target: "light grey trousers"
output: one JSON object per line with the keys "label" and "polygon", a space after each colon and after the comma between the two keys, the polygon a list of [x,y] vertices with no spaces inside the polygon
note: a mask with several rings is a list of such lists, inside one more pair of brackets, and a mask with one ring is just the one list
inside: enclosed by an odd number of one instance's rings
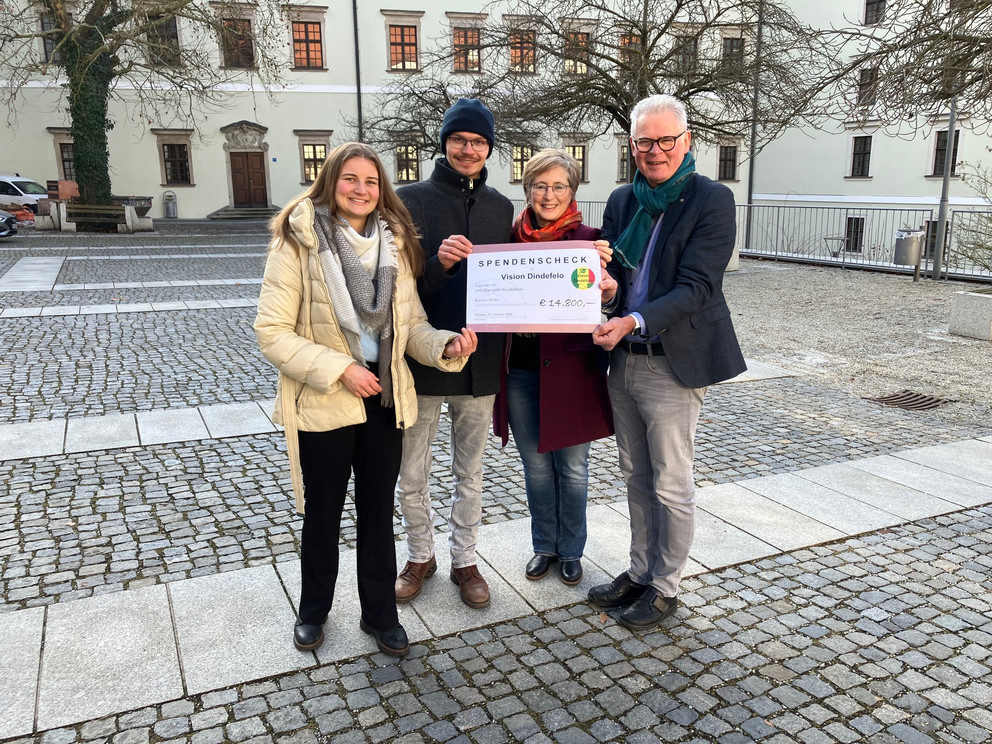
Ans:
{"label": "light grey trousers", "polygon": [[693,476],[694,436],[706,388],[688,388],[678,382],[664,356],[633,355],[618,349],[613,353],[610,370],[609,385],[622,473],[626,482],[631,530],[630,564],[629,575],[634,582],[655,587],[665,597],[675,597],[694,536],[695,490]]}
{"label": "light grey trousers", "polygon": [[495,396],[474,397],[470,395],[446,396],[418,395],[418,421],[404,432],[402,460],[397,486],[397,495],[407,537],[408,559],[415,562],[427,562],[434,554],[434,511],[429,486],[432,457],[432,444],[435,438],[441,413],[442,403],[447,403],[451,421],[450,466],[452,470],[454,494],[448,522],[450,530],[451,567],[460,568],[477,564],[476,549],[482,514],[482,458],[488,438]]}

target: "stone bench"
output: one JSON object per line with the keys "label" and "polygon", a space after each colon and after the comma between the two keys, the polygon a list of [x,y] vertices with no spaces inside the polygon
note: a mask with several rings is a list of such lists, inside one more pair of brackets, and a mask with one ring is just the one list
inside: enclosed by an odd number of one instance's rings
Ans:
{"label": "stone bench", "polygon": [[992,341],[992,288],[958,291],[952,297],[950,310],[949,329],[950,334]]}

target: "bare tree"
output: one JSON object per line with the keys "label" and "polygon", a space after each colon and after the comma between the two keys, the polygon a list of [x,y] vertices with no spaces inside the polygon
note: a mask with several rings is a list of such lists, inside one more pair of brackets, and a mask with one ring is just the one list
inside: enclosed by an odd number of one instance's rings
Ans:
{"label": "bare tree", "polygon": [[[948,265],[953,268],[968,269],[979,267],[987,271],[992,271],[992,171],[978,163],[974,165],[962,163],[962,178],[978,196],[986,202],[985,209],[956,211],[953,229],[953,249],[948,257]],[[987,148],[991,154],[992,148]]]}
{"label": "bare tree", "polygon": [[838,56],[844,60],[829,79],[824,79],[824,90],[840,88],[841,95],[835,97],[839,115],[867,120],[876,120],[912,131],[921,125],[921,115],[944,111],[952,98],[956,100],[958,110],[970,114],[972,128],[987,128],[992,120],[992,0],[890,0],[866,4],[866,17],[849,20],[852,24],[832,34]]}
{"label": "bare tree", "polygon": [[250,4],[224,0],[215,3],[198,0],[14,0],[14,4],[0,3],[0,98],[14,119],[24,89],[32,87],[56,91],[67,106],[74,146],[74,168],[82,199],[89,203],[110,204],[111,190],[107,133],[115,124],[108,113],[111,100],[120,99],[130,116],[158,126],[193,125],[198,107],[219,102],[225,94],[222,84],[233,79],[258,82],[263,88],[277,80],[285,59],[285,27],[280,6],[273,0],[261,0]]}
{"label": "bare tree", "polygon": [[[561,133],[582,133],[594,136],[630,131],[629,111],[638,100],[653,93],[671,93],[686,102],[693,134],[704,141],[747,138],[755,116],[760,125],[759,147],[796,123],[816,124],[820,115],[809,81],[831,67],[830,49],[820,41],[819,32],[798,20],[787,3],[774,0],[517,0],[489,5],[473,26],[457,26],[422,49],[422,68],[403,77],[375,102],[376,115],[366,118],[366,137],[377,144],[418,143],[435,153],[442,114],[454,99],[468,95],[484,99],[494,112],[504,148],[514,144],[537,145],[557,141]],[[756,54],[761,13],[761,55]]]}

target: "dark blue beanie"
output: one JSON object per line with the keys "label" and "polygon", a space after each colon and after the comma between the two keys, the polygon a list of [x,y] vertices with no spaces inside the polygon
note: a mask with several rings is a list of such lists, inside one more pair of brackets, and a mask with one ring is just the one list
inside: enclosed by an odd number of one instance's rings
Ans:
{"label": "dark blue beanie", "polygon": [[451,133],[463,131],[478,134],[486,139],[490,146],[489,151],[490,155],[495,142],[495,126],[493,114],[480,100],[471,98],[460,98],[448,109],[443,118],[439,137],[442,154],[446,152],[446,140]]}

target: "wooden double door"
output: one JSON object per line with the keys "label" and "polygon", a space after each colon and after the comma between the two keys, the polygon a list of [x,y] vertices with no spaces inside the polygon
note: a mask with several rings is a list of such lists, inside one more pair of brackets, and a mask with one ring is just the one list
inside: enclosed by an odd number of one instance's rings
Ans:
{"label": "wooden double door", "polygon": [[231,173],[233,190],[233,206],[237,208],[268,207],[268,202],[266,184],[264,152],[230,152]]}

